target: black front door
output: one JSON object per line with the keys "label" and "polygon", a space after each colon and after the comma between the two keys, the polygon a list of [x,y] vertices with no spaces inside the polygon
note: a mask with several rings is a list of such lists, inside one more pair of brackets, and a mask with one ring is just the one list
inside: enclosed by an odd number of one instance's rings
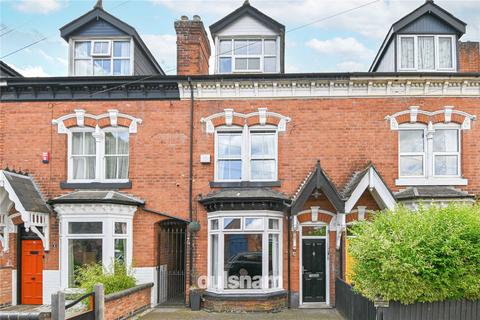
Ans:
{"label": "black front door", "polygon": [[303,302],[326,302],[326,253],[325,249],[326,241],[325,239],[303,239],[302,244],[302,263],[303,267],[302,278],[302,290]]}

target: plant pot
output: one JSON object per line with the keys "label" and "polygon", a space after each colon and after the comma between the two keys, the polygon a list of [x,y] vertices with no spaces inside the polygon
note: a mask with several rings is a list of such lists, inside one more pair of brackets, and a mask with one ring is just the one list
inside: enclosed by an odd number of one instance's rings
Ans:
{"label": "plant pot", "polygon": [[201,308],[201,292],[197,290],[194,290],[190,291],[190,306],[192,311],[199,311]]}

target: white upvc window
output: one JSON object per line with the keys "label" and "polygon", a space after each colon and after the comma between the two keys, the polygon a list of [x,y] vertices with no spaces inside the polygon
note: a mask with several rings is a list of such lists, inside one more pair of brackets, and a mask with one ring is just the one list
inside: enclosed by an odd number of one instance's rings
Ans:
{"label": "white upvc window", "polygon": [[269,211],[257,212],[244,212],[217,212],[209,214],[208,223],[209,240],[208,245],[208,290],[216,292],[229,293],[262,292],[279,290],[283,289],[282,272],[282,213]]}
{"label": "white upvc window", "polygon": [[252,127],[244,127],[230,128],[232,127],[216,129],[215,146],[215,181],[276,181],[278,168],[278,138],[276,128],[272,126]]}
{"label": "white upvc window", "polygon": [[95,133],[93,128],[72,128],[68,134],[68,182],[128,182],[129,160],[129,133],[127,128],[107,128]]}
{"label": "white upvc window", "polygon": [[278,56],[279,58],[278,42],[276,38],[257,38],[245,39],[241,38],[237,39],[225,39],[219,38],[218,43],[219,52],[218,54],[217,67],[218,73],[239,73],[252,72],[273,73],[278,72],[279,65]]}
{"label": "white upvc window", "polygon": [[399,129],[399,180],[412,181],[412,184],[437,184],[444,178],[444,182],[449,181],[456,185],[456,180],[451,180],[452,178],[457,179],[461,179],[461,145],[460,141],[461,133],[460,126],[455,124],[436,124],[429,130],[426,125],[410,124],[404,124]]}
{"label": "white upvc window", "polygon": [[74,205],[68,204],[66,205],[55,205],[63,208],[59,209],[60,245],[60,259],[61,285],[62,289],[71,288],[77,288],[79,283],[75,280],[78,274],[78,268],[85,265],[96,263],[100,263],[106,268],[110,270],[116,260],[131,267],[133,250],[133,216],[136,208],[128,206],[107,204],[84,204]]}
{"label": "white upvc window", "polygon": [[117,40],[105,39],[86,40],[81,39],[73,41],[72,74],[78,76],[85,76],[96,75],[100,76],[115,75],[133,75],[133,44],[131,39],[119,39]]}
{"label": "white upvc window", "polygon": [[398,47],[397,53],[398,59],[398,71],[423,71],[427,72],[432,71],[456,71],[456,49],[455,36],[451,35],[425,35],[399,35],[397,39]]}

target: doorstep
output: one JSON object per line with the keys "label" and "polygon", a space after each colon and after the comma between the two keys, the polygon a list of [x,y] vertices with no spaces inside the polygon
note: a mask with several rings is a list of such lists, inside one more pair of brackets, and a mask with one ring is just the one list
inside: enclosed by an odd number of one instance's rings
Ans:
{"label": "doorstep", "polygon": [[330,305],[325,304],[327,303],[321,302],[311,302],[307,303],[304,303],[298,306],[300,307],[297,308],[304,309],[332,309],[334,308]]}

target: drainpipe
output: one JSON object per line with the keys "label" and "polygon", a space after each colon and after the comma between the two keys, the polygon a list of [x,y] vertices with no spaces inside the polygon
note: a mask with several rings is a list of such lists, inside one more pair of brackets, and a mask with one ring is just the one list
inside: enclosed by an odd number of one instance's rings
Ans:
{"label": "drainpipe", "polygon": [[[193,218],[193,136],[194,98],[194,92],[192,83],[190,77],[188,77],[188,81],[190,89],[190,117],[189,150],[189,221],[192,222]],[[193,271],[193,236],[191,232],[189,235],[189,283],[191,288],[193,281],[192,282]]]}
{"label": "drainpipe", "polygon": [[287,306],[289,310],[291,307],[291,256],[290,251],[291,251],[290,247],[291,243],[291,214],[290,209],[288,213],[287,226],[287,277],[287,285],[288,287]]}

